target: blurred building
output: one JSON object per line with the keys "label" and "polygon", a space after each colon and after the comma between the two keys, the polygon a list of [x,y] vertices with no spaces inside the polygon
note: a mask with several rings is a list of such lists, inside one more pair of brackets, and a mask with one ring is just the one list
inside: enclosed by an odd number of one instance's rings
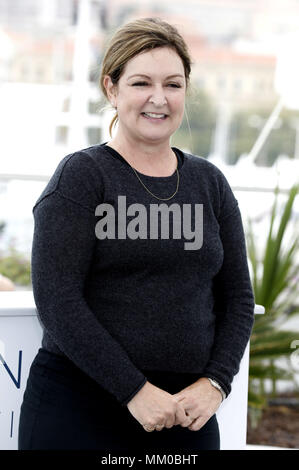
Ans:
{"label": "blurred building", "polygon": [[191,38],[190,45],[193,56],[194,64],[192,73],[194,84],[205,92],[215,100],[230,102],[234,110],[256,108],[257,104],[262,107],[270,107],[275,103],[278,98],[274,86],[274,79],[276,63],[276,57],[273,55],[261,55],[237,52],[226,46],[199,47],[193,48]]}
{"label": "blurred building", "polygon": [[13,47],[14,53],[10,58],[8,67],[6,67],[7,73],[5,81],[13,82],[34,83],[59,83],[64,81],[71,80],[72,59],[73,49],[73,41],[66,37],[51,34],[46,37],[33,36],[25,31],[21,32],[12,31],[6,28],[5,33],[10,40]]}
{"label": "blurred building", "polygon": [[64,1],[54,0],[49,1],[47,0],[0,0],[0,22],[12,28],[16,28],[20,30],[28,29],[34,27],[43,28],[48,25],[59,27],[65,26],[71,23],[74,15],[74,0],[62,0]]}
{"label": "blurred building", "polygon": [[169,12],[191,18],[196,22],[198,29],[206,37],[211,41],[229,42],[239,36],[251,37],[252,38],[265,36],[267,34],[287,32],[299,28],[299,0],[190,0],[186,1],[178,0],[137,0],[112,0],[108,2],[109,4],[109,15],[110,21],[117,19],[125,20],[126,15],[130,14],[134,11],[136,14],[140,10],[151,9],[153,13],[158,14],[162,12]]}
{"label": "blurred building", "polygon": [[[78,4],[79,0],[0,0],[0,25],[6,25],[13,29],[24,30],[30,30],[34,29],[46,33],[49,29],[58,31],[69,26],[76,24],[77,18]],[[94,0],[91,2],[92,14],[91,22],[96,27],[100,27],[104,29],[107,27],[105,10],[108,8],[108,1],[104,0]]]}
{"label": "blurred building", "polygon": [[[274,89],[274,79],[276,60],[275,55],[261,55],[238,52],[227,46],[210,45],[199,35],[185,33],[184,36],[189,46],[193,62],[192,75],[193,84],[207,93],[214,99],[222,99],[233,101],[236,108],[251,107],[258,101],[260,105],[272,105],[276,99],[276,93]],[[0,60],[0,76],[2,81],[33,83],[58,83],[70,81],[72,77],[72,64],[74,48],[74,34],[50,36],[43,38],[23,32],[16,33],[7,29],[0,31],[0,45],[3,40],[12,47],[9,56]],[[94,73],[94,79],[98,76],[104,37],[102,33],[93,37],[91,41],[94,61],[90,68],[90,74]]]}

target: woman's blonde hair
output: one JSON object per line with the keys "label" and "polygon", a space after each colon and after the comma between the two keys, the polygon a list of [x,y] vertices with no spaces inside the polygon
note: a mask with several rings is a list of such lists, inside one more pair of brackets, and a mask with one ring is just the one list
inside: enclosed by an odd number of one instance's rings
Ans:
{"label": "woman's blonde hair", "polygon": [[[105,97],[108,98],[106,90],[103,83],[105,75],[109,75],[113,84],[117,84],[124,70],[126,63],[135,56],[142,52],[159,47],[169,47],[174,49],[180,57],[183,63],[185,73],[186,85],[188,86],[191,69],[191,60],[186,43],[183,38],[175,27],[158,18],[145,18],[135,20],[124,25],[115,32],[109,43],[102,61],[100,84],[101,89]],[[111,137],[113,125],[118,121],[117,111],[110,124],[109,131]]]}

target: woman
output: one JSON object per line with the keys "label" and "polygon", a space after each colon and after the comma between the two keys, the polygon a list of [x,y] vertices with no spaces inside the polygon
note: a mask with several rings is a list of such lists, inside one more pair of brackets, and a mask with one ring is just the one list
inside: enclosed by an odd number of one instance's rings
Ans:
{"label": "woman", "polygon": [[33,208],[35,224],[32,252],[32,277],[34,297],[43,329],[42,346],[32,364],[21,410],[19,430],[19,449],[34,449],[171,450],[220,449],[220,440],[216,412],[222,401],[230,393],[232,378],[236,374],[253,325],[254,300],[248,270],[243,229],[238,204],[226,179],[219,169],[208,161],[170,146],[170,138],[181,124],[190,71],[190,59],[185,42],[174,27],[158,19],[142,19],[126,24],[114,34],[102,63],[101,88],[116,111],[111,127],[118,120],[117,131],[111,141],[70,154],[63,159]]}

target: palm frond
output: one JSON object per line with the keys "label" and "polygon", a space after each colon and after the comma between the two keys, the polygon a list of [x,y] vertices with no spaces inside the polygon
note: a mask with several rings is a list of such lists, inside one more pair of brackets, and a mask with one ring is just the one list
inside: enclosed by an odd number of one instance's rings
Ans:
{"label": "palm frond", "polygon": [[283,324],[291,317],[298,315],[299,311],[298,299],[299,295],[299,286],[298,279],[299,267],[296,257],[299,241],[295,231],[291,242],[288,247],[283,241],[288,227],[292,228],[292,211],[295,199],[299,191],[299,183],[290,188],[285,206],[279,211],[278,206],[279,187],[275,187],[274,202],[270,214],[270,222],[263,253],[259,255],[257,249],[254,233],[253,221],[248,220],[247,241],[248,256],[252,267],[252,283],[256,303],[265,306],[265,314],[255,316],[250,342],[249,385],[248,403],[250,412],[256,422],[260,413],[253,410],[261,410],[267,406],[267,395],[264,388],[264,380],[269,379],[273,381],[273,392],[277,380],[294,380],[293,371],[284,369],[275,365],[275,360],[284,357],[289,357],[291,353],[290,345],[293,340],[298,338],[298,333],[280,329]]}

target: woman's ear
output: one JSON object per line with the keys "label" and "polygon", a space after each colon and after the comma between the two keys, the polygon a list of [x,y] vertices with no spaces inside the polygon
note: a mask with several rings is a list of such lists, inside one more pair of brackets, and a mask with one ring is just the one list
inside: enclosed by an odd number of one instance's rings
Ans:
{"label": "woman's ear", "polygon": [[105,75],[103,80],[103,84],[107,94],[108,99],[113,107],[115,108],[116,106],[116,91],[115,86],[112,82],[111,78],[109,75]]}

